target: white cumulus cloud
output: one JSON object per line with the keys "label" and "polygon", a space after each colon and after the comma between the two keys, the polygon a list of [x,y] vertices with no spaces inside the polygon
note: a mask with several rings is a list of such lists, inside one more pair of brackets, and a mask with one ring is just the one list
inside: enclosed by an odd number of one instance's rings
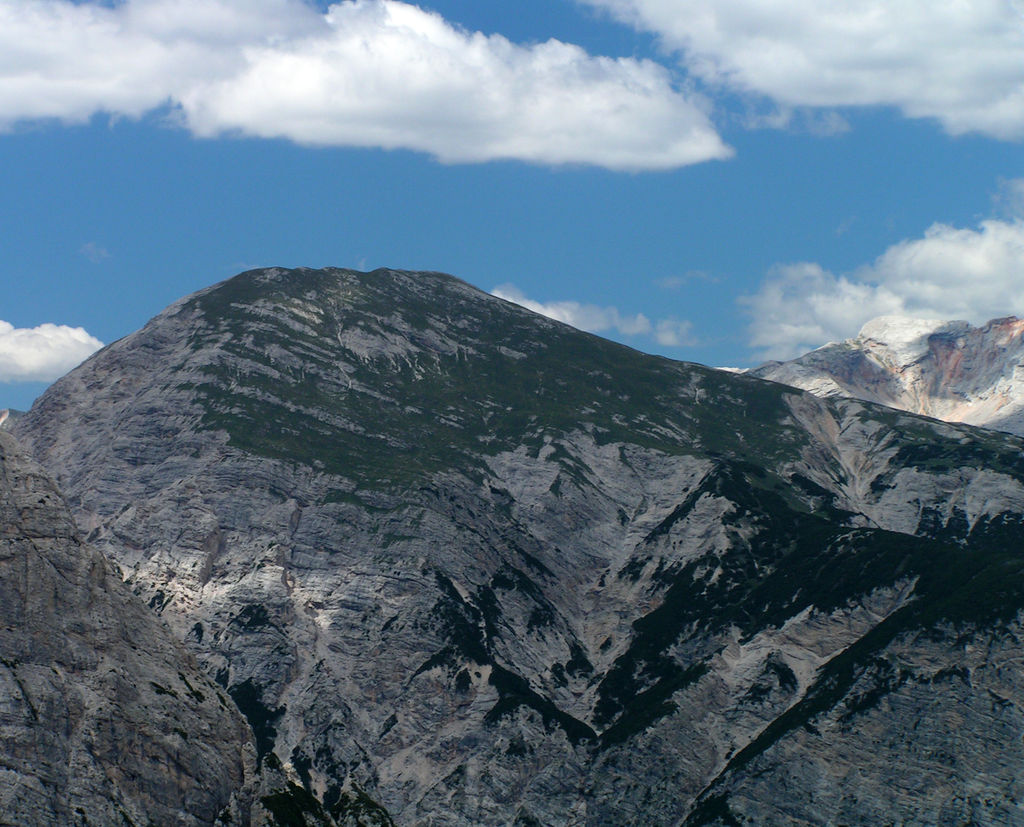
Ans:
{"label": "white cumulus cloud", "polygon": [[855,335],[865,321],[883,315],[900,315],[904,309],[901,298],[884,287],[833,274],[814,262],[776,266],[756,295],[740,297],[740,304],[747,308],[752,318],[750,326],[750,344],[755,348],[757,359],[790,359],[831,341],[841,340]]}
{"label": "white cumulus cloud", "polygon": [[959,0],[955,2],[931,2],[924,0],[631,0],[577,0],[589,6],[601,8],[634,27],[656,33],[667,48],[678,52],[687,69],[707,82],[738,91],[766,96],[783,108],[887,105],[898,107],[906,116],[937,118],[950,133],[979,132],[1006,139],[1024,138],[1024,9],[1018,0]]}
{"label": "white cumulus cloud", "polygon": [[728,157],[731,153],[710,122],[703,100],[675,89],[667,69],[651,61],[592,56],[579,47],[555,40],[528,45],[457,28],[435,13],[395,0],[348,0],[321,12],[301,0],[127,0],[113,5],[65,0],[8,0],[0,4],[0,127],[44,117],[79,123],[98,113],[135,117],[169,105],[179,123],[201,137],[235,134],[286,139],[309,145],[402,148],[426,152],[447,163],[513,159],[549,164],[586,163],[617,169],[661,169]]}
{"label": "white cumulus cloud", "polygon": [[653,323],[646,315],[639,313],[633,315],[623,314],[615,307],[581,303],[574,301],[538,302],[527,297],[513,284],[505,284],[491,290],[492,295],[514,303],[545,316],[585,331],[599,333],[614,331],[623,336],[650,336],[661,345],[675,347],[695,344],[691,323],[683,320],[663,319]]}
{"label": "white cumulus cloud", "polygon": [[968,321],[977,324],[1006,315],[1024,315],[1024,220],[989,219],[973,229],[935,223],[920,238],[906,240],[892,246],[870,264],[848,274],[834,274],[812,262],[775,267],[756,294],[740,298],[752,317],[749,340],[761,359],[788,359],[829,342],[855,336],[864,322],[881,315]]}
{"label": "white cumulus cloud", "polygon": [[103,346],[102,342],[89,334],[83,328],[45,323],[33,328],[17,328],[5,321],[0,321],[0,382],[52,381],[67,372]]}

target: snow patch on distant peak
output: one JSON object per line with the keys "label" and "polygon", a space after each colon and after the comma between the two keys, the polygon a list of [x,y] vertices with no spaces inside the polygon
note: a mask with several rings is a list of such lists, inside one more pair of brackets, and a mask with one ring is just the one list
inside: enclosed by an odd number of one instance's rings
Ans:
{"label": "snow patch on distant peak", "polygon": [[870,340],[886,347],[899,364],[909,365],[927,354],[929,337],[938,334],[957,334],[966,333],[972,326],[966,321],[951,321],[932,319],[920,319],[898,316],[882,316],[871,320],[862,327],[857,339],[861,341]]}

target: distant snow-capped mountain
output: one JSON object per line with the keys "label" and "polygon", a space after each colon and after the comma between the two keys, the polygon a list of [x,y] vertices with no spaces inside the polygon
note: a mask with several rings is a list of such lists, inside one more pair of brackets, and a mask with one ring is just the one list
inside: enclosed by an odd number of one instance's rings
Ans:
{"label": "distant snow-capped mountain", "polygon": [[1024,435],[1024,320],[1010,315],[976,327],[965,321],[946,321],[880,317],[865,324],[856,338],[827,345],[788,362],[771,362],[751,371],[753,375],[801,388],[821,396],[849,396],[948,421],[979,425]]}

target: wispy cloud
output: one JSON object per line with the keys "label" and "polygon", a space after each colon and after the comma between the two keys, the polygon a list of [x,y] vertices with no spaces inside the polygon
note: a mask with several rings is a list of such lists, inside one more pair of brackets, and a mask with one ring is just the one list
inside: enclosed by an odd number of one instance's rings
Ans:
{"label": "wispy cloud", "polygon": [[835,228],[834,233],[837,238],[841,237],[847,234],[857,221],[857,216],[849,216],[842,220]]}
{"label": "wispy cloud", "polygon": [[669,347],[689,346],[696,343],[691,323],[685,320],[661,319],[653,322],[644,314],[624,314],[612,306],[601,306],[573,301],[539,302],[526,297],[515,285],[505,284],[491,290],[491,294],[558,321],[592,333],[604,333],[612,331],[627,337],[645,337],[652,338],[661,345]]}
{"label": "wispy cloud", "polygon": [[661,346],[674,347],[693,346],[698,342],[692,331],[692,323],[686,320],[662,319],[657,321],[654,332],[655,339]]}
{"label": "wispy cloud", "polygon": [[[687,70],[715,87],[767,97],[779,107],[775,126],[789,126],[794,111],[802,107],[825,108],[871,105],[894,106],[907,116],[935,118],[952,134],[978,132],[1004,139],[1024,138],[1024,12],[1015,0],[974,0],[941,4],[926,0],[790,0],[786,2],[751,2],[747,0],[599,0],[577,0],[582,4],[602,8],[629,25],[657,34],[667,49],[677,52]],[[816,122],[827,133],[846,127],[841,117],[830,115]]]}
{"label": "wispy cloud", "polygon": [[0,382],[22,382],[51,381],[61,376],[103,346],[102,342],[89,334],[82,328],[46,323],[33,328],[17,328],[5,321],[0,321]]}
{"label": "wispy cloud", "polygon": [[325,13],[300,0],[127,0],[114,4],[60,0],[6,0],[0,8],[0,127],[44,117],[79,123],[98,113],[135,117],[169,105],[178,123],[200,136],[241,135],[287,139],[307,145],[401,148],[426,152],[448,163],[511,159],[548,164],[579,163],[628,170],[672,168],[731,155],[713,126],[702,98],[676,89],[667,69],[651,61],[593,56],[577,46],[553,40],[521,46],[499,36],[461,30],[436,14],[397,0],[352,0],[331,5]]}
{"label": "wispy cloud", "polygon": [[993,199],[997,210],[1001,216],[1013,219],[1024,220],[1024,178],[1014,178],[1000,181],[998,190]]}
{"label": "wispy cloud", "polygon": [[987,219],[974,228],[960,228],[945,224],[934,224],[919,238],[905,240],[892,246],[870,264],[846,274],[833,274],[818,264],[808,262],[776,266],[757,292],[740,300],[751,315],[750,342],[760,358],[788,359],[829,342],[853,337],[865,322],[880,315],[944,319],[963,319],[976,324],[1011,314],[1024,314],[1024,219],[1014,218],[1007,220]]}
{"label": "wispy cloud", "polygon": [[667,289],[674,290],[680,289],[695,282],[718,283],[718,278],[704,271],[695,270],[691,270],[681,275],[675,275],[661,278],[656,281],[657,286]]}
{"label": "wispy cloud", "polygon": [[90,241],[83,245],[79,250],[79,254],[94,263],[98,263],[105,259],[110,258],[110,252],[102,246],[94,242]]}

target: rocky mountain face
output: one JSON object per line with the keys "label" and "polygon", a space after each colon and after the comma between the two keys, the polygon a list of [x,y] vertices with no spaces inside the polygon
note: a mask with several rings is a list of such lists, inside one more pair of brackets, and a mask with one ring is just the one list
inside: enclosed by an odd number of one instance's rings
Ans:
{"label": "rocky mountain face", "polygon": [[255,772],[255,756],[249,730],[224,691],[205,675],[153,613],[134,596],[104,558],[82,541],[73,520],[50,478],[20,451],[11,435],[0,432],[0,813],[2,824],[43,825],[169,824],[192,825],[239,822],[250,817],[245,785]]}
{"label": "rocky mountain face", "polygon": [[1008,434],[939,422],[849,399],[823,399],[777,384],[645,355],[553,322],[436,273],[266,269],[247,272],[172,305],[138,332],[107,347],[52,387],[14,429],[58,481],[88,542],[116,561],[131,588],[163,619],[249,720],[260,776],[250,818],[279,824],[536,825],[804,823],[1009,824],[1024,821],[1024,672],[1020,610],[1024,605],[1024,441]]}
{"label": "rocky mountain face", "polygon": [[14,422],[23,415],[24,412],[11,409],[0,409],[0,430],[10,430],[13,426]]}
{"label": "rocky mountain face", "polygon": [[789,362],[772,362],[750,371],[754,375],[807,390],[820,396],[846,396],[874,402],[939,419],[990,427],[1024,436],[1024,320],[1013,317],[992,320],[979,328],[962,321],[936,321],[883,317],[867,323],[856,338],[827,345]]}

